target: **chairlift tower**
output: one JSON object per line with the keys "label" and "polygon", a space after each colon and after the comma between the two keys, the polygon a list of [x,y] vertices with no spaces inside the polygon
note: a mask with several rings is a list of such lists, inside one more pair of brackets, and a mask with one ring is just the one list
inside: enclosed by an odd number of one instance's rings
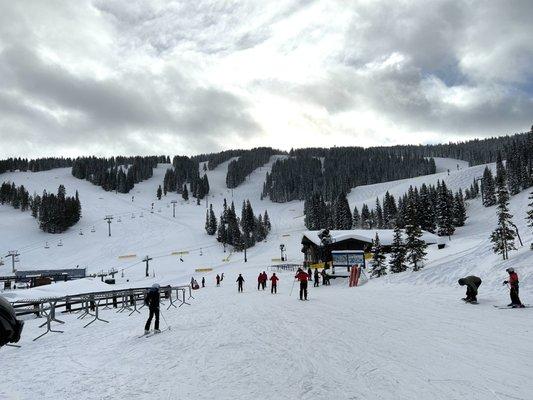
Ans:
{"label": "chairlift tower", "polygon": [[18,257],[20,255],[18,252],[18,250],[11,250],[13,251],[9,251],[8,254],[4,257],[11,257],[12,261],[12,273],[14,274],[16,270],[15,267],[15,263],[18,262],[19,262]]}
{"label": "chairlift tower", "polygon": [[111,237],[111,221],[113,220],[113,216],[109,215],[105,215],[107,216],[103,219],[107,221],[108,225],[108,236]]}
{"label": "chairlift tower", "polygon": [[177,202],[177,200],[172,200],[171,203],[173,207],[173,216],[175,219],[175,210]]}

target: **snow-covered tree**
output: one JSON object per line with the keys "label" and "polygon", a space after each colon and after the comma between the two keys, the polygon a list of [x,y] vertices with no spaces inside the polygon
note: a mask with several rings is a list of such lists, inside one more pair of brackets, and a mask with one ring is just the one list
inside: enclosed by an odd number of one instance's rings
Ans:
{"label": "snow-covered tree", "polygon": [[405,271],[407,267],[405,263],[406,261],[406,251],[405,246],[403,242],[401,229],[397,226],[395,226],[393,239],[389,261],[389,265],[391,273],[397,273]]}
{"label": "snow-covered tree", "polygon": [[352,221],[352,228],[355,229],[360,229],[361,227],[361,217],[359,213],[358,209],[355,205],[353,212]]}
{"label": "snow-covered tree", "polygon": [[508,206],[509,202],[509,195],[504,172],[497,175],[497,213],[498,223],[496,228],[491,235],[491,241],[493,244],[493,250],[494,252],[502,255],[503,260],[508,259],[508,254],[509,250],[516,250],[514,242],[517,233],[511,228],[512,224],[512,215],[510,214]]}
{"label": "snow-covered tree", "polygon": [[483,206],[488,207],[495,205],[496,203],[495,184],[493,175],[491,170],[487,167],[486,167],[483,174],[482,183]]}
{"label": "snow-covered tree", "polygon": [[422,235],[422,231],[420,227],[416,222],[416,205],[411,201],[407,206],[407,215],[405,228],[406,240],[406,259],[412,266],[414,271],[417,271],[422,268],[421,262],[425,259],[427,245],[424,240],[421,239]]}
{"label": "snow-covered tree", "polygon": [[387,268],[385,262],[386,257],[383,252],[380,242],[378,233],[377,232],[374,240],[372,250],[373,256],[371,276],[376,277],[380,277],[387,274]]}
{"label": "snow-covered tree", "polygon": [[334,217],[335,215],[335,228],[342,230],[348,230],[352,228],[352,214],[349,207],[348,201],[345,194],[341,193],[337,198],[335,204]]}
{"label": "snow-covered tree", "polygon": [[529,227],[533,228],[533,191],[531,191],[529,197],[530,202],[528,205],[529,209],[528,209],[526,218],[527,224]]}

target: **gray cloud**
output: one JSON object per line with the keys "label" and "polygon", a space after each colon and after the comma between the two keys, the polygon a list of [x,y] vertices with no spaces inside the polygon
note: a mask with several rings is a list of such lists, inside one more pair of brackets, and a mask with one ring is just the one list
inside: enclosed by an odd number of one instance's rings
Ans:
{"label": "gray cloud", "polygon": [[353,132],[354,142],[365,144],[358,135],[359,128],[372,133],[373,120],[358,120],[359,114],[368,113],[392,126],[391,131],[374,133],[390,144],[400,134],[414,133],[423,142],[425,134],[446,139],[501,134],[528,129],[533,118],[533,25],[528,18],[533,14],[533,2],[525,0],[502,2],[436,0],[403,2],[298,0],[278,2],[217,1],[213,0],[152,2],[115,0],[80,0],[76,5],[55,0],[31,3],[3,2],[0,24],[0,156],[23,154],[140,153],[195,153],[259,143],[265,138],[272,141],[292,133],[288,131],[266,131],[264,119],[279,120],[282,128],[295,126],[294,121],[308,121],[310,131],[304,139],[310,146],[338,130],[341,118],[343,131]]}

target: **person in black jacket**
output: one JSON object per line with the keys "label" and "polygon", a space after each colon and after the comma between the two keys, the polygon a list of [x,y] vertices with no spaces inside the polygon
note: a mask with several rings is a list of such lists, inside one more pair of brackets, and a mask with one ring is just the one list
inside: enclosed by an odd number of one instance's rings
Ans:
{"label": "person in black jacket", "polygon": [[243,292],[243,285],[244,279],[240,273],[236,281],[238,284],[238,292]]}
{"label": "person in black jacket", "polygon": [[319,274],[318,269],[315,269],[314,274],[314,287],[319,287]]}
{"label": "person in black jacket", "polygon": [[23,321],[17,320],[14,308],[7,300],[0,296],[0,347],[1,347],[9,343],[17,343],[20,339],[24,323]]}
{"label": "person in black jacket", "polygon": [[145,328],[145,334],[148,334],[150,327],[152,319],[155,314],[155,318],[154,333],[160,333],[159,324],[160,308],[159,310],[160,304],[160,295],[159,291],[160,287],[158,284],[154,284],[150,289],[145,299],[145,303],[149,308],[149,317],[146,323]]}
{"label": "person in black jacket", "polygon": [[458,280],[459,285],[463,286],[467,285],[466,297],[462,299],[466,302],[473,303],[477,303],[477,298],[478,290],[482,282],[480,278],[476,276],[468,276]]}

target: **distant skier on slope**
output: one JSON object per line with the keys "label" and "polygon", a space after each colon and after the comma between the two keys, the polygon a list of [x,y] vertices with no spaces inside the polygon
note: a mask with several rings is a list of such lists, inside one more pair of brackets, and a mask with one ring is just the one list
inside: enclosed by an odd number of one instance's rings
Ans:
{"label": "distant skier on slope", "polygon": [[216,277],[216,286],[220,286],[221,277],[217,274]]}
{"label": "distant skier on slope", "polygon": [[238,292],[243,292],[243,284],[245,281],[241,274],[240,273],[236,281],[238,284]]}
{"label": "distant skier on slope", "polygon": [[265,290],[266,288],[267,283],[268,279],[268,276],[266,272],[264,271],[263,270],[262,277],[262,289]]}
{"label": "distant skier on slope", "polygon": [[319,287],[320,280],[319,277],[318,269],[315,269],[314,274],[314,287]]}
{"label": "distant skier on slope", "polygon": [[506,269],[509,275],[509,280],[504,281],[503,284],[506,285],[508,284],[510,288],[510,294],[511,302],[508,306],[515,308],[523,308],[524,306],[521,301],[519,297],[519,281],[517,273],[514,270],[514,268],[510,268]]}
{"label": "distant skier on slope", "polygon": [[152,319],[155,315],[154,333],[159,333],[161,332],[159,328],[160,304],[160,294],[159,292],[160,286],[156,283],[150,288],[147,295],[145,299],[145,303],[149,308],[149,317],[145,325],[145,334],[149,334]]}
{"label": "distant skier on slope", "polygon": [[257,290],[259,291],[261,289],[263,280],[263,274],[261,273],[259,273],[257,280],[258,284],[257,282]]}
{"label": "distant skier on slope", "polygon": [[298,268],[297,273],[294,277],[300,281],[300,292],[299,297],[300,295],[300,300],[307,300],[307,296],[308,278],[308,274],[305,272],[300,268]]}
{"label": "distant skier on slope", "polygon": [[202,288],[206,287],[205,286],[205,277],[202,277],[202,282],[201,280]]}
{"label": "distant skier on slope", "polygon": [[482,282],[480,278],[476,276],[468,276],[458,280],[459,285],[463,286],[467,285],[466,297],[462,299],[466,302],[471,303],[477,303],[477,298],[478,290]]}
{"label": "distant skier on slope", "polygon": [[7,300],[0,296],[0,347],[1,347],[9,343],[17,343],[20,339],[24,323],[23,321],[17,320],[15,311],[13,307]]}
{"label": "distant skier on slope", "polygon": [[277,293],[277,283],[279,280],[279,279],[274,272],[270,278],[271,284],[271,292],[272,294]]}

